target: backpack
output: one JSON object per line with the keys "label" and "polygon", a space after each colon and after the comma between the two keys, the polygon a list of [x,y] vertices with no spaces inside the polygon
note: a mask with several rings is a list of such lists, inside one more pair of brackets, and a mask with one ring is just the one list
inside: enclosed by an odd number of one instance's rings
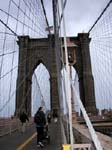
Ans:
{"label": "backpack", "polygon": [[37,124],[41,124],[42,122],[42,118],[40,114],[38,113],[36,114],[35,114],[34,118],[34,122]]}

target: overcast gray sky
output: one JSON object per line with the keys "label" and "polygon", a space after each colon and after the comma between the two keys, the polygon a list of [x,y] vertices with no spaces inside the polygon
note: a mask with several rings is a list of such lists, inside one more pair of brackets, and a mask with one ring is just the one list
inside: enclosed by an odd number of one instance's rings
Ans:
{"label": "overcast gray sky", "polygon": [[[73,36],[80,32],[87,32],[93,24],[102,11],[105,7],[109,1],[109,0],[78,0],[67,0],[66,11],[65,10],[66,22],[66,27],[67,35]],[[47,14],[49,21],[50,25],[54,24],[52,22],[52,0],[44,0],[45,7],[47,12]]]}
{"label": "overcast gray sky", "polygon": [[[67,0],[67,3],[65,11],[66,21],[66,31],[68,36],[75,36],[80,32],[88,32],[88,31],[98,17],[109,1],[110,0],[93,0],[95,1],[89,0]],[[52,6],[52,0],[43,0],[45,5],[45,10],[46,8],[47,15],[49,22],[50,25],[53,25]],[[0,5],[0,8],[6,11],[7,13],[8,9],[9,0],[3,0]],[[16,21],[10,17],[9,20],[9,24],[8,24],[11,29],[15,31],[16,25]],[[17,10],[18,10],[12,2],[11,7],[10,14],[16,15],[17,18]],[[7,73],[8,69],[10,70],[11,63],[8,63],[12,61],[5,61],[5,59],[4,58],[4,63],[6,63],[6,67],[2,70],[5,70]],[[4,20],[5,23],[6,21],[7,16],[4,13],[0,12],[0,19]],[[19,29],[17,33],[20,33],[20,35],[22,34],[22,30],[23,24],[18,23],[19,25],[18,29]],[[9,51],[9,47],[11,47],[8,44],[8,39],[7,42],[6,43],[5,50]],[[40,26],[38,26],[42,28],[42,31],[40,32],[45,31],[45,29],[40,23]],[[20,17],[19,19],[23,21],[23,16],[20,15],[19,17]],[[0,52],[3,52],[2,47],[3,46],[2,43],[0,46],[2,51]],[[19,0],[14,0],[18,5]],[[24,5],[20,4],[23,9],[24,11]],[[37,14],[37,23],[38,21],[39,16]],[[10,36],[8,34],[7,36],[7,40],[9,37],[10,40]],[[11,42],[14,47],[14,40]],[[11,59],[8,56],[7,54],[7,59]],[[0,27],[2,30],[2,26],[4,27],[2,24]],[[5,92],[1,94],[4,94],[5,96],[6,92]],[[28,2],[31,0],[25,0]],[[17,63],[14,63],[14,65],[17,65]],[[6,101],[8,100],[5,97]],[[29,13],[28,11],[27,16]],[[22,4],[22,0],[21,0],[21,2]],[[1,102],[4,103],[4,101]],[[13,49],[12,47],[11,50]],[[26,29],[25,31],[27,31]],[[8,51],[4,51],[6,52]],[[3,88],[5,88],[4,86]],[[104,93],[103,91],[102,93]],[[41,18],[41,15],[40,16]],[[37,38],[37,35],[36,36]],[[16,44],[16,41],[15,42]]]}
{"label": "overcast gray sky", "polygon": [[[110,0],[93,0],[95,1],[89,0],[67,0],[67,3],[65,11],[66,21],[66,27],[67,35],[73,36],[80,32],[84,32],[88,31],[95,21],[100,14],[103,9],[104,9],[106,5],[109,1]],[[50,25],[53,25],[52,8],[52,0],[43,0],[45,5],[45,10],[46,8],[47,15],[49,22]],[[2,9],[7,11],[8,9],[9,0],[5,0],[1,2],[0,7]],[[19,1],[20,0],[15,1],[18,3]],[[62,0],[58,1],[60,2]],[[22,4],[22,1],[21,2]]]}

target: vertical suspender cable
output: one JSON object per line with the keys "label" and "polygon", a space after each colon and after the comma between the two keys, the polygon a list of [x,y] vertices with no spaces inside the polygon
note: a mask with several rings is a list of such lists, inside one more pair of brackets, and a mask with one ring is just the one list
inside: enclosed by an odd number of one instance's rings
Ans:
{"label": "vertical suspender cable", "polygon": [[71,95],[70,82],[70,78],[69,73],[71,72],[69,72],[68,57],[67,47],[66,34],[65,20],[64,13],[64,9],[63,0],[61,0],[61,4],[63,16],[63,26],[64,38],[65,52],[65,56],[66,66],[67,80],[67,91],[68,91],[67,95],[68,99],[69,111],[69,116],[70,130],[70,143],[72,148],[73,146],[72,147],[73,144],[73,138],[72,123],[72,118],[71,103]]}

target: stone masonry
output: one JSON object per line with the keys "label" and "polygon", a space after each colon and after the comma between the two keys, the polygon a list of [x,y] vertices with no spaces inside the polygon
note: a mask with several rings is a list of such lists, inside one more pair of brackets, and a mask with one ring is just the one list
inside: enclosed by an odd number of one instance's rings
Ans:
{"label": "stone masonry", "polygon": [[[31,98],[32,80],[32,76],[37,66],[41,63],[43,63],[46,67],[50,75],[51,96],[51,106],[52,110],[59,110],[59,105],[58,78],[56,56],[56,52],[55,48],[54,37],[53,35],[49,35],[48,38],[36,39],[32,39],[28,37],[30,36],[22,36],[18,37],[19,39],[18,43],[19,47],[19,62],[17,83],[16,102],[16,114],[20,114],[19,113],[23,107],[30,116],[31,114]],[[73,49],[73,53],[75,53],[75,64],[73,65],[76,70],[78,74],[79,79],[80,95],[84,105],[88,112],[92,113],[96,113],[95,97],[94,90],[94,82],[92,74],[90,57],[89,50],[89,41],[90,43],[89,35],[86,33],[82,33],[77,36],[79,37],[69,37],[71,42],[75,44],[77,44],[77,48],[72,48]],[[68,47],[68,52],[69,50],[69,45]],[[71,53],[71,47],[70,49],[70,53]]]}

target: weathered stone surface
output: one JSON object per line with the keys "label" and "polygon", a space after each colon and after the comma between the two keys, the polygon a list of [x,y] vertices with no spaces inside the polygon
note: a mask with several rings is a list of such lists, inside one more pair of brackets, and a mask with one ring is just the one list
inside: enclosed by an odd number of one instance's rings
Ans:
{"label": "weathered stone surface", "polygon": [[[18,43],[19,47],[19,61],[18,74],[17,83],[16,104],[16,113],[19,113],[20,109],[24,108],[30,116],[31,112],[31,94],[32,76],[37,66],[41,63],[43,63],[46,67],[47,68],[50,75],[51,95],[51,106],[52,110],[57,110],[58,113],[59,111],[59,96],[58,87],[59,79],[58,75],[62,68],[61,69],[61,61],[63,60],[57,58],[60,53],[59,54],[59,49],[55,49],[54,37],[55,36],[51,35],[47,37],[49,38],[35,39],[31,39],[27,36],[20,36],[19,39]],[[89,46],[90,38],[89,40],[89,36],[87,33],[83,33],[78,35],[78,37],[72,37],[68,38],[68,55],[70,55],[70,61],[76,70],[79,78],[80,97],[88,113],[96,113],[95,97],[94,90],[94,82],[92,74],[91,63],[90,59]],[[60,62],[57,62],[57,60],[60,61]],[[63,37],[62,40],[63,42]]]}

